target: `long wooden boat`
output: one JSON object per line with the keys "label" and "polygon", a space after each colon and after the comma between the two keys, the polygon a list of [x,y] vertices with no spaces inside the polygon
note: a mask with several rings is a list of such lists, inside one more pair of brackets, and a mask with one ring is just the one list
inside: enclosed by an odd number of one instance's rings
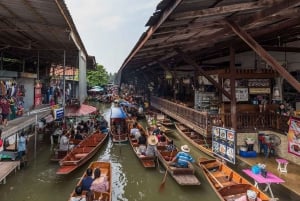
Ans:
{"label": "long wooden boat", "polygon": [[257,188],[247,180],[239,174],[226,165],[222,163],[216,159],[209,160],[205,158],[199,158],[198,165],[202,168],[203,173],[214,190],[220,199],[224,201],[234,200],[246,194],[247,190],[254,190],[257,194],[257,198],[259,198],[263,201],[267,201],[271,199],[264,193]]}
{"label": "long wooden boat", "polygon": [[212,144],[212,142],[210,138],[206,138],[198,133],[185,126],[185,125],[178,122],[177,123],[176,121],[175,126],[177,130],[183,137],[197,148],[206,154],[212,157],[214,157],[211,146]]}
{"label": "long wooden boat", "polygon": [[178,149],[171,151],[166,150],[165,147],[159,147],[157,152],[157,156],[160,161],[174,180],[180,185],[188,186],[195,185],[199,185],[201,184],[198,178],[196,177],[194,167],[191,165],[190,164],[188,168],[180,168],[169,165],[168,161],[172,161],[172,160],[176,155],[178,153]]}
{"label": "long wooden boat", "polygon": [[100,148],[108,137],[108,134],[105,134],[99,131],[97,131],[87,137],[68,153],[64,158],[59,161],[60,167],[57,171],[56,174],[68,174],[72,172],[84,164],[95,155]]}
{"label": "long wooden boat", "polygon": [[158,116],[156,117],[158,122],[159,123],[167,127],[171,127],[174,126],[174,122],[164,114],[155,114]]}
{"label": "long wooden boat", "polygon": [[[106,175],[109,183],[109,188],[107,192],[97,193],[99,192],[94,192],[95,198],[95,200],[98,200],[100,196],[102,196],[102,200],[109,201],[111,201],[112,193],[112,171],[111,164],[110,162],[100,161],[95,161],[91,163],[90,164],[88,168],[90,168],[94,171],[97,167],[98,168],[101,170],[101,175]],[[86,177],[86,171],[85,171],[76,186],[81,186],[82,184],[83,179]],[[71,198],[76,196],[75,190],[74,190],[73,190],[70,196],[69,201],[70,201],[73,199]],[[87,193],[88,192],[83,192],[83,195]],[[73,188],[75,189],[75,187]]]}
{"label": "long wooden boat", "polygon": [[126,121],[127,120],[127,116],[124,110],[120,107],[111,107],[110,122],[110,131],[112,139],[112,140],[114,143],[118,143],[127,142],[128,140],[128,129]]}
{"label": "long wooden boat", "polygon": [[[138,153],[138,148],[139,146],[137,141],[134,136],[130,136],[129,134],[129,141],[132,148],[134,152],[134,153],[140,161],[143,166],[143,167],[148,168],[152,168],[156,167],[156,165],[155,161],[156,157],[154,156],[148,156],[142,155]],[[146,134],[147,137],[148,135],[147,133],[141,124],[137,123],[137,128],[139,128],[140,132]],[[133,125],[133,123],[131,123],[129,127],[131,129]]]}
{"label": "long wooden boat", "polygon": [[157,125],[160,129],[163,132],[167,134],[172,132],[172,130],[162,124],[157,120],[153,120],[155,121],[152,120],[156,118],[155,117],[151,112],[152,111],[148,112],[145,116],[148,126],[151,127],[155,125]]}

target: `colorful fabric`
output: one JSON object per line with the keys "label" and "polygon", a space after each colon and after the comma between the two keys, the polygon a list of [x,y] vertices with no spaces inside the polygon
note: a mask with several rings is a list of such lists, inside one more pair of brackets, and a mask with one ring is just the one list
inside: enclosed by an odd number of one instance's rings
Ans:
{"label": "colorful fabric", "polygon": [[177,160],[177,165],[180,167],[188,167],[188,162],[194,162],[194,160],[191,156],[191,155],[186,152],[181,152],[183,151],[179,152],[178,152],[176,156],[175,156]]}

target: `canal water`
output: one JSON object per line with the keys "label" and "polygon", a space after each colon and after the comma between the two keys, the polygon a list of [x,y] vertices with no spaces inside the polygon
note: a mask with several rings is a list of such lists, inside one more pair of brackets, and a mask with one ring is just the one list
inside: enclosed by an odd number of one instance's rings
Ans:
{"label": "canal water", "polygon": [[[134,154],[129,144],[115,144],[109,139],[107,143],[103,146],[93,159],[88,162],[99,160],[111,161],[112,165],[113,178],[112,191],[112,201],[151,201],[155,200],[170,201],[197,201],[201,200],[206,201],[215,201],[219,200],[202,174],[199,168],[195,166],[198,177],[202,185],[189,187],[180,186],[168,175],[163,189],[160,193],[159,188],[165,174],[165,170],[160,166],[154,169],[144,169]],[[88,163],[73,173],[66,176],[56,175],[56,171],[59,166],[57,163],[50,162],[50,157],[51,147],[47,144],[39,144],[37,156],[35,160],[29,161],[28,165],[15,173],[17,174],[12,173],[7,179],[7,183],[0,186],[1,201],[63,201],[67,201],[71,192],[89,164]],[[178,147],[184,144],[189,144],[174,130],[170,136]],[[105,118],[109,119],[109,105],[96,105],[104,113]],[[201,155],[198,150],[190,146],[192,155],[196,159],[201,156],[206,158],[205,154]]]}

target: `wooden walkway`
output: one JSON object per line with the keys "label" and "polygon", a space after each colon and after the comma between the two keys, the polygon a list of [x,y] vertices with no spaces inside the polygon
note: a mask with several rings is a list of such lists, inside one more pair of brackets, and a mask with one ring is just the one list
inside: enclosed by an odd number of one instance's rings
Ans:
{"label": "wooden walkway", "polygon": [[5,184],[6,182],[6,177],[13,171],[17,172],[17,169],[20,169],[20,161],[6,161],[4,162],[0,162],[0,183]]}

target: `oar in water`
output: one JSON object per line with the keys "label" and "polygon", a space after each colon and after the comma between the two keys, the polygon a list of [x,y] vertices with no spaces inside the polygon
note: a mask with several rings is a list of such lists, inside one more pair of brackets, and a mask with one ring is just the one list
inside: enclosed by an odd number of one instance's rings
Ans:
{"label": "oar in water", "polygon": [[[163,191],[165,184],[168,172],[168,168],[169,168],[167,165],[166,170],[166,171],[162,181],[159,188],[159,192]],[[173,149],[170,154],[169,159],[173,158],[172,157],[172,156],[174,149]]]}
{"label": "oar in water", "polygon": [[158,157],[156,157],[157,161],[157,166],[160,173],[165,173],[165,171],[163,171],[160,167],[159,161]]}

